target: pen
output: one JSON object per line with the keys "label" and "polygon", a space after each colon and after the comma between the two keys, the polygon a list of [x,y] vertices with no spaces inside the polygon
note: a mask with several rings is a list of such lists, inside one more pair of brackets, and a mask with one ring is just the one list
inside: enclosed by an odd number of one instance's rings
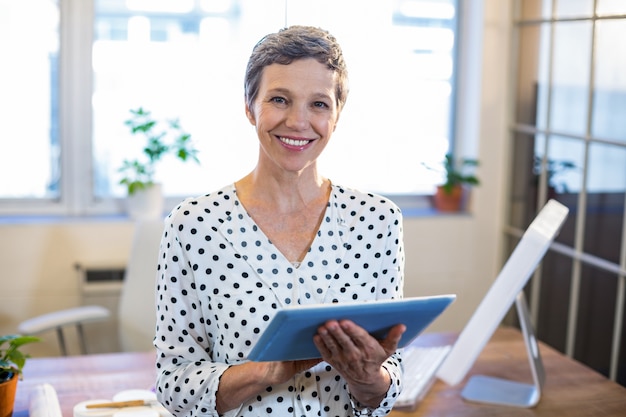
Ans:
{"label": "pen", "polygon": [[119,408],[137,406],[142,406],[147,403],[143,400],[130,400],[126,401],[123,401],[103,403],[89,404],[85,406],[87,409],[96,408]]}

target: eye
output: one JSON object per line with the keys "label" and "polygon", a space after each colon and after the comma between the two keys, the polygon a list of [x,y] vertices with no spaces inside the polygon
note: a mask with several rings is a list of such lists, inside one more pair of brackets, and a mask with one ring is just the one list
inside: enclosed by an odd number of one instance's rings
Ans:
{"label": "eye", "polygon": [[316,101],[313,103],[313,107],[322,109],[329,108],[329,106],[324,102],[320,101]]}
{"label": "eye", "polygon": [[286,104],[287,102],[287,100],[283,97],[278,96],[276,97],[271,97],[269,101],[273,103],[280,104]]}

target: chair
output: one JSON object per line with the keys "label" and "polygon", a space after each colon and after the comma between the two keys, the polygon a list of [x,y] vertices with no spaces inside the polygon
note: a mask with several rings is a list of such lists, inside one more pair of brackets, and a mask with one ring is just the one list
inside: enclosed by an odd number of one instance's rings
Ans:
{"label": "chair", "polygon": [[[155,288],[156,269],[160,240],[163,230],[163,220],[149,220],[136,222],[130,254],[126,269],[118,307],[118,334],[122,351],[145,351],[153,348],[153,340],[156,323],[155,300],[154,292]],[[56,329],[61,354],[67,356],[67,351],[63,329],[69,326],[76,326],[81,351],[84,355],[87,350],[83,327],[86,323],[109,319],[112,313],[105,307],[92,305],[66,309],[48,313],[29,319],[19,324],[18,329],[19,333],[33,335]]]}
{"label": "chair", "polygon": [[110,317],[110,311],[102,306],[91,305],[67,309],[62,310],[45,314],[26,320],[19,324],[18,329],[19,333],[29,335],[39,334],[51,330],[55,330],[56,332],[61,353],[63,356],[67,356],[67,351],[64,334],[64,327],[75,325],[79,339],[81,353],[86,353],[86,344],[83,329],[83,324],[90,322],[104,320]]}
{"label": "chair", "polygon": [[145,351],[153,348],[153,340],[155,333],[156,321],[155,288],[157,269],[156,270],[160,242],[163,231],[163,221],[159,220],[137,221],[130,255],[125,274],[124,282],[118,309],[118,331],[122,351]]}

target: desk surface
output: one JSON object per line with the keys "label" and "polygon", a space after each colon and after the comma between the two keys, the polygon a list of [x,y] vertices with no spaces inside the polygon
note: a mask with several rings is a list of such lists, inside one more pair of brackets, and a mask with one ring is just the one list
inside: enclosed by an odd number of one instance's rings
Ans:
{"label": "desk surface", "polygon": [[[394,410],[390,415],[394,417],[435,416],[556,416],[571,417],[594,416],[626,416],[626,389],[583,365],[564,356],[546,345],[539,344],[547,376],[543,394],[536,408],[528,409],[468,403],[461,399],[460,394],[465,381],[452,388],[438,380],[423,402],[414,410]],[[64,417],[72,417],[74,404],[91,399],[111,399],[117,392],[128,389],[150,389],[155,382],[154,353],[122,353],[53,358],[33,358],[28,361],[24,371],[24,379],[19,382],[13,417],[28,417],[29,395],[36,385],[50,383],[56,390]],[[522,336],[516,329],[500,328],[494,335],[478,359],[470,374],[481,374],[525,382],[531,382],[530,370]],[[422,345],[434,345],[454,342],[455,334],[423,334],[414,343]]]}

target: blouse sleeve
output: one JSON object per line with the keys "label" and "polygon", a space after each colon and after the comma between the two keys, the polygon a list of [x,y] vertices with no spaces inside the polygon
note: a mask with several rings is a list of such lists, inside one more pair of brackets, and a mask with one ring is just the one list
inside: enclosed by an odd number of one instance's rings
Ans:
{"label": "blouse sleeve", "polygon": [[[383,264],[380,276],[386,277],[378,287],[378,294],[380,298],[388,298],[399,299],[403,297],[404,264],[405,260],[404,256],[402,218],[401,210],[391,203],[390,220],[387,224],[388,237],[386,241],[384,256],[386,260]],[[403,373],[403,369],[401,365],[401,351],[395,351],[382,366],[389,373],[391,382],[385,397],[377,408],[364,407],[350,394],[351,403],[355,416],[384,416],[390,413],[400,393]]]}
{"label": "blouse sleeve", "polygon": [[391,382],[385,397],[381,402],[377,408],[367,407],[361,404],[350,394],[350,399],[353,410],[355,416],[369,416],[376,417],[389,415],[399,395],[401,386],[402,370],[400,363],[400,353],[396,351],[382,366],[386,369],[390,376]]}
{"label": "blouse sleeve", "polygon": [[156,298],[157,320],[155,343],[158,352],[156,364],[157,372],[156,393],[160,402],[175,416],[190,416],[195,415],[218,416],[215,400],[220,377],[229,366],[225,363],[212,361],[212,349],[211,340],[206,334],[198,298],[196,294],[192,270],[186,253],[182,248],[172,223],[166,222],[166,231],[161,243],[156,284]]}

